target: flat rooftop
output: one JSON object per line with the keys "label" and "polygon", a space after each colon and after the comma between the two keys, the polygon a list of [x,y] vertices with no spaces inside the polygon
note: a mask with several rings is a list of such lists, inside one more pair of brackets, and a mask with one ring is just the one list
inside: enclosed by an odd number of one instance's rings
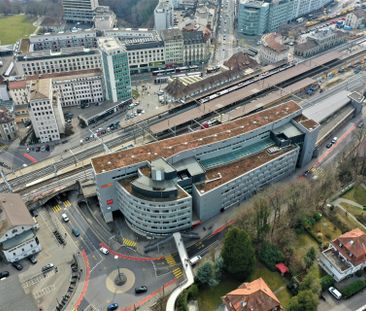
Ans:
{"label": "flat rooftop", "polygon": [[117,38],[113,37],[101,37],[99,38],[98,39],[98,44],[101,50],[105,51],[107,53],[113,52],[117,50],[125,51],[125,45],[120,42]]}
{"label": "flat rooftop", "polygon": [[28,76],[25,77],[26,80],[36,80],[47,79],[64,80],[73,79],[81,77],[88,77],[102,75],[102,70],[100,69],[89,69],[87,70],[73,71],[44,74]]}
{"label": "flat rooftop", "polygon": [[301,107],[294,101],[289,101],[273,107],[244,117],[228,123],[197,131],[181,135],[177,137],[167,139],[155,142],[145,145],[114,153],[98,157],[92,159],[92,164],[96,173],[98,174],[145,161],[151,161],[161,157],[168,158],[181,152],[228,139],[248,132],[287,117],[292,114],[301,112]]}
{"label": "flat rooftop", "polygon": [[280,149],[274,153],[270,153],[267,151],[268,149],[262,151],[256,154],[246,157],[235,162],[231,163],[211,169],[206,172],[206,181],[203,183],[196,185],[196,186],[200,193],[204,193],[240,176],[254,169],[291,151],[296,147],[292,145],[286,148]]}
{"label": "flat rooftop", "polygon": [[51,84],[51,80],[49,79],[42,79],[34,82],[33,81],[30,89],[30,100],[50,99],[49,95],[50,93]]}

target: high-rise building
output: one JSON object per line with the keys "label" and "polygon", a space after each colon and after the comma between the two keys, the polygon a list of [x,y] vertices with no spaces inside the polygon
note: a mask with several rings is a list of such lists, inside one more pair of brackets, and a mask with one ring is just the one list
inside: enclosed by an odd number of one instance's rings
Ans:
{"label": "high-rise building", "polygon": [[124,101],[131,98],[131,85],[128,55],[125,47],[117,38],[105,37],[98,38],[98,44],[100,49],[102,66],[104,77],[106,96],[107,100],[112,100],[113,102]]}
{"label": "high-rise building", "polygon": [[238,25],[238,32],[248,35],[258,35],[262,34],[266,31],[267,27],[267,23],[269,11],[269,3],[262,1],[256,1],[240,0],[239,4]]}
{"label": "high-rise building", "polygon": [[68,22],[75,22],[92,23],[95,14],[94,10],[98,7],[98,0],[63,0],[63,12],[64,20]]}
{"label": "high-rise building", "polygon": [[172,1],[168,0],[160,0],[154,11],[154,21],[155,29],[158,30],[162,30],[167,29],[173,27],[174,23],[174,11]]}

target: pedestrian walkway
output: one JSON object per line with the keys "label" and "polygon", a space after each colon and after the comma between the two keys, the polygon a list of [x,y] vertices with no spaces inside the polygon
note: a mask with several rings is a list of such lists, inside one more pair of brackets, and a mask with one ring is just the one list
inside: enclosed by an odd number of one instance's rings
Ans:
{"label": "pedestrian walkway", "polygon": [[124,246],[130,247],[132,248],[136,248],[137,244],[137,242],[126,238],[123,238],[122,241]]}
{"label": "pedestrian walkway", "polygon": [[172,255],[167,255],[169,256],[165,256],[165,259],[169,266],[175,266],[176,264],[176,262]]}
{"label": "pedestrian walkway", "polygon": [[58,204],[56,205],[51,208],[54,213],[58,213],[62,211],[62,207]]}
{"label": "pedestrian walkway", "polygon": [[68,200],[67,200],[63,202],[64,206],[67,208],[72,206],[71,202]]}

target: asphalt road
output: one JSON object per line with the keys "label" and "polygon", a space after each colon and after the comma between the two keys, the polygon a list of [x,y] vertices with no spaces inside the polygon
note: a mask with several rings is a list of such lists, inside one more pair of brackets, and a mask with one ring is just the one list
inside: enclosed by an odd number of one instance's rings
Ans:
{"label": "asphalt road", "polygon": [[355,311],[366,304],[366,290],[363,290],[363,291],[354,296],[347,300],[344,300],[338,301],[335,299],[327,292],[323,294],[325,301],[321,300],[319,305],[318,306],[318,311]]}

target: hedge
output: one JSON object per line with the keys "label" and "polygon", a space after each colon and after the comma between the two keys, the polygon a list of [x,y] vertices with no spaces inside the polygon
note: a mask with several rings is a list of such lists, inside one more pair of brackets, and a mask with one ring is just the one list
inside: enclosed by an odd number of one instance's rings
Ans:
{"label": "hedge", "polygon": [[323,276],[320,280],[320,283],[323,291],[328,289],[330,287],[334,285],[335,281],[332,276],[328,275]]}
{"label": "hedge", "polygon": [[366,287],[366,281],[362,280],[357,280],[340,289],[340,291],[345,299],[352,297],[354,295],[362,290]]}
{"label": "hedge", "polygon": [[280,262],[282,262],[285,260],[284,256],[277,246],[271,244],[266,242],[264,242],[259,250],[258,255],[259,259],[266,267],[272,271],[276,271],[276,269],[275,265]]}

